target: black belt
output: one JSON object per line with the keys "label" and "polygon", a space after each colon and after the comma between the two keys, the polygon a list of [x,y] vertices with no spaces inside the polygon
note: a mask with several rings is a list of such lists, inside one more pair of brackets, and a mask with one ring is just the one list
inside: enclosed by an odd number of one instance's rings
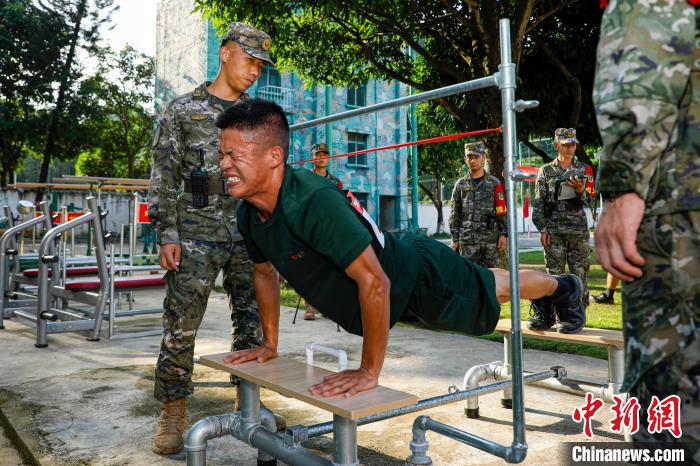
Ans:
{"label": "black belt", "polygon": [[[208,186],[208,194],[213,195],[217,194],[222,195],[228,195],[227,184],[226,179],[209,179]],[[192,192],[191,185],[191,181],[188,179],[184,179],[184,190],[187,194]]]}

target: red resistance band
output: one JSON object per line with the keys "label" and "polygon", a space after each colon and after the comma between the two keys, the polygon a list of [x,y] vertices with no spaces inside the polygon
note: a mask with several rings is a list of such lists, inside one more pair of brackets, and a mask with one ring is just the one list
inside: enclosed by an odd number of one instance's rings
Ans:
{"label": "red resistance band", "polygon": [[290,162],[289,165],[299,164],[321,160],[345,157],[373,152],[393,149],[405,147],[440,142],[462,138],[481,135],[496,132],[503,132],[501,127],[496,128],[459,133],[451,135],[441,136],[420,140],[368,149],[331,156],[319,157],[312,159]]}

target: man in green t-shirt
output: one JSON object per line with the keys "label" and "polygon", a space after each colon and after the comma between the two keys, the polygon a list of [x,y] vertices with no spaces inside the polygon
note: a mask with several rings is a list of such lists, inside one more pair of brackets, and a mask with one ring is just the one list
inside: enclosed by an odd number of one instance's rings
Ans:
{"label": "man in green t-shirt", "polygon": [[[263,344],[257,348],[234,353],[224,358],[225,362],[241,363],[252,360],[262,362],[277,356],[280,299],[278,273],[307,301],[349,332],[364,336],[360,368],[327,376],[323,382],[310,388],[313,394],[324,396],[349,395],[377,386],[387,347],[389,329],[407,311],[429,324],[477,335],[492,333],[500,314],[499,302],[509,301],[509,272],[502,269],[486,269],[470,262],[444,244],[421,235],[399,236],[379,230],[360,203],[350,194],[346,197],[333,183],[306,170],[293,170],[286,165],[290,132],[285,114],[275,103],[254,100],[226,110],[217,119],[216,124],[220,131],[220,166],[227,179],[229,195],[245,200],[238,209],[238,226],[254,266],[254,280],[263,331]],[[538,271],[524,270],[520,272],[520,296],[556,306],[560,316],[578,315],[582,311],[580,279],[574,275],[551,276]]]}

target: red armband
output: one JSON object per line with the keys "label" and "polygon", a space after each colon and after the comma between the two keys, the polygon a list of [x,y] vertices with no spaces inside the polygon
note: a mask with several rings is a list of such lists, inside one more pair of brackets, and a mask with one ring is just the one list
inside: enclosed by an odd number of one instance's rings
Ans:
{"label": "red armband", "polygon": [[595,197],[595,185],[594,181],[593,170],[591,166],[587,165],[585,171],[585,180],[584,189],[587,194],[591,197]]}
{"label": "red armband", "polygon": [[507,207],[505,195],[503,186],[500,182],[496,187],[494,193],[494,201],[496,216],[505,216],[507,213]]}

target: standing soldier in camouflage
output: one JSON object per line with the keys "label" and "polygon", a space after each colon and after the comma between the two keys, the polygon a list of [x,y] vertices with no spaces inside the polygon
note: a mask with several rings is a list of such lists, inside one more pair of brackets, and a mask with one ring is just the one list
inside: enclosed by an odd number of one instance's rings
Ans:
{"label": "standing soldier in camouflage", "polygon": [[643,413],[658,401],[680,401],[680,439],[665,429],[650,434],[650,419],[642,413],[638,432],[632,436],[636,442],[684,442],[691,454],[685,458],[685,464],[700,464],[700,260],[700,69],[700,2],[684,0],[653,0],[646,2],[619,0],[610,3],[603,17],[593,98],[604,148],[598,175],[598,185],[604,199],[604,207],[596,232],[596,256],[603,267],[624,281],[622,288],[625,347],[625,378],[621,390],[638,399]]}
{"label": "standing soldier in camouflage", "polygon": [[[588,223],[584,208],[591,205],[595,197],[592,168],[574,159],[577,144],[576,131],[572,128],[558,128],[555,132],[554,146],[558,153],[557,159],[539,168],[536,183],[536,193],[533,212],[533,223],[539,230],[544,251],[547,273],[554,275],[563,274],[567,263],[570,272],[578,276],[582,281],[584,288],[583,302],[586,307],[589,302],[589,292],[587,284],[587,274],[590,267],[590,252]],[[532,315],[528,322],[528,328],[535,330],[545,330],[557,323],[557,330],[561,333],[578,333],[585,323],[585,314],[564,316],[555,314],[553,307],[533,304],[531,311]]]}
{"label": "standing soldier in camouflage", "polygon": [[329,172],[327,168],[330,160],[329,158],[323,158],[329,156],[329,150],[327,144],[323,143],[319,143],[312,146],[312,156],[314,165],[313,172],[318,175],[324,177],[337,185],[343,191],[343,185],[340,180]]}
{"label": "standing soldier in camouflage", "polygon": [[452,249],[459,252],[465,258],[486,268],[501,268],[501,257],[500,252],[505,250],[507,243],[506,203],[503,186],[498,178],[486,173],[484,169],[486,154],[484,142],[466,143],[464,159],[470,173],[456,182],[452,195],[452,209],[449,222],[452,239]]}
{"label": "standing soldier in camouflage", "polygon": [[224,287],[229,295],[233,330],[232,350],[240,350],[259,345],[261,340],[259,313],[252,281],[253,266],[236,226],[237,200],[227,195],[226,182],[219,168],[218,131],[213,123],[218,114],[231,106],[250,99],[245,92],[259,77],[265,62],[272,63],[268,54],[271,42],[268,35],[246,24],[234,22],[230,26],[219,50],[220,70],[214,81],[203,83],[190,92],[173,100],[161,116],[154,144],[148,212],[160,246],[160,265],[167,270],[163,320],[164,332],[156,368],[154,396],[164,403],[153,443],[154,452],[164,455],[179,452],[183,445],[182,434],[187,424],[186,397],[193,392],[192,375],[195,337],[205,311],[209,295],[219,272],[224,271]]}
{"label": "standing soldier in camouflage", "polygon": [[[327,144],[323,143],[319,143],[312,146],[312,156],[314,165],[313,170],[314,173],[327,179],[337,185],[339,189],[343,190],[343,185],[340,180],[329,172],[327,168],[329,164],[330,159],[324,157],[329,157],[329,150]],[[307,302],[305,300],[305,307],[304,320],[315,320],[316,309]]]}

